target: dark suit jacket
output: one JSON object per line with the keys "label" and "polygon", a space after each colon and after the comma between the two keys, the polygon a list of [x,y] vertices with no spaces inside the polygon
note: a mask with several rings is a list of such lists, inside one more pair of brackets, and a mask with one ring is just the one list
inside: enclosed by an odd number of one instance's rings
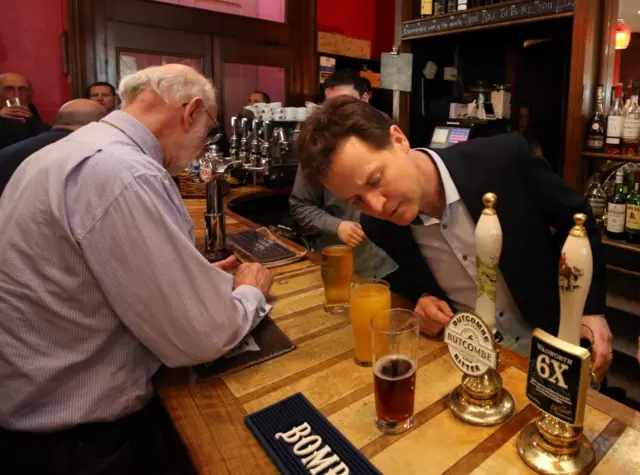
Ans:
{"label": "dark suit jacket", "polygon": [[[585,314],[605,314],[605,266],[603,260],[600,232],[594,220],[587,200],[565,184],[551,169],[547,161],[535,156],[520,132],[488,138],[480,138],[445,149],[437,151],[447,168],[473,220],[477,223],[483,207],[482,196],[487,192],[494,192],[499,197],[496,206],[503,233],[503,246],[499,267],[523,316],[532,327],[539,327],[557,335],[559,317],[558,265],[561,248],[573,224],[573,215],[578,212],[588,214],[586,225],[589,236],[594,265],[592,283],[585,308]],[[413,237],[410,226],[403,227],[362,214],[361,221],[364,232],[376,244],[384,249],[399,265],[398,287],[393,289],[415,303],[423,293],[449,300],[434,278]],[[550,228],[556,229],[555,236]]]}
{"label": "dark suit jacket", "polygon": [[51,130],[11,145],[0,150],[0,195],[2,194],[9,180],[14,172],[25,159],[34,153],[48,145],[53,143],[67,136],[71,131],[64,129],[59,129],[55,128]]}
{"label": "dark suit jacket", "polygon": [[25,120],[24,122],[16,120],[0,117],[0,150],[6,147],[26,139],[36,136],[41,133],[50,130],[51,126],[40,121],[32,117]]}

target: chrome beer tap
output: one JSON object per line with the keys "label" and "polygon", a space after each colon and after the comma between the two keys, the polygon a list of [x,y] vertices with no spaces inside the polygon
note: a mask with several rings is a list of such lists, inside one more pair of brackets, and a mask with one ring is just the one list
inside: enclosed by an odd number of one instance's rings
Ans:
{"label": "chrome beer tap", "polygon": [[252,139],[250,145],[249,165],[252,167],[256,167],[257,166],[260,149],[259,136],[259,119],[253,119],[252,124],[252,130],[251,135]]}
{"label": "chrome beer tap", "polygon": [[231,158],[225,159],[219,151],[216,143],[223,134],[219,134],[205,143],[205,152],[203,156],[189,167],[187,171],[191,173],[198,182],[206,183],[205,241],[203,254],[209,261],[214,262],[225,259],[231,254],[226,248],[226,237],[224,219],[223,183],[226,181],[232,184],[237,184],[240,180],[235,177],[233,173],[234,169],[243,168],[240,160]]}
{"label": "chrome beer tap", "polygon": [[289,152],[289,148],[287,138],[284,129],[281,127],[276,127],[273,132],[273,139],[275,143],[274,150],[274,154],[281,162],[284,155]]}
{"label": "chrome beer tap", "polygon": [[264,119],[263,124],[263,129],[262,127],[263,137],[260,147],[261,163],[263,166],[270,163],[271,159],[270,154],[270,145],[268,129],[270,124],[270,122]]}
{"label": "chrome beer tap", "polygon": [[245,116],[241,120],[241,137],[240,144],[239,159],[243,164],[247,164],[248,152],[248,138],[247,133],[248,135],[247,126],[248,120]]}
{"label": "chrome beer tap", "polygon": [[238,154],[238,145],[237,126],[236,121],[237,123],[237,116],[233,116],[231,119],[231,123],[232,135],[230,139],[230,160],[237,160]]}

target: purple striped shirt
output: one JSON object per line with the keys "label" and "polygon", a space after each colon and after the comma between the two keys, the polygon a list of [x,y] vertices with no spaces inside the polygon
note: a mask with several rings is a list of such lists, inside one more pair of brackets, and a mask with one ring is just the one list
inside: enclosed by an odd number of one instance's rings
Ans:
{"label": "purple striped shirt", "polygon": [[32,155],[16,170],[0,200],[0,426],[10,429],[45,432],[67,428],[82,423],[112,420],[142,408],[152,396],[151,378],[162,363],[172,367],[211,361],[235,346],[270,309],[258,288],[242,285],[232,292],[232,276],[212,267],[194,246],[193,225],[176,186],[162,165],[163,156],[160,144],[147,128],[125,112],[115,111],[105,118],[122,129],[95,122]]}

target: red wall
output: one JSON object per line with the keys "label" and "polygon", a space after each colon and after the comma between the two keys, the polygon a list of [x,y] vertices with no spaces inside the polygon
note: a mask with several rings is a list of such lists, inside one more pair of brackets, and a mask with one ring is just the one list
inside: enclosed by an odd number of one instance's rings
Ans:
{"label": "red wall", "polygon": [[395,21],[395,0],[317,0],[317,21],[318,31],[338,33],[347,36],[371,41],[371,58],[379,61],[381,52],[390,52],[393,44]]}
{"label": "red wall", "polygon": [[34,91],[33,101],[45,122],[51,123],[58,108],[71,97],[69,82],[63,73],[60,43],[61,36],[66,27],[66,0],[31,0],[3,1],[1,11],[2,25],[0,29],[0,73],[9,72],[19,73],[31,81]]}

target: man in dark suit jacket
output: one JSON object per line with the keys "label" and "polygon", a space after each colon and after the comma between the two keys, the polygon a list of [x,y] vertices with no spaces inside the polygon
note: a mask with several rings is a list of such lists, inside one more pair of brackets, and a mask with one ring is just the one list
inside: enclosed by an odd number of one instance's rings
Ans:
{"label": "man in dark suit jacket", "polygon": [[91,122],[100,120],[107,113],[101,105],[87,99],[77,99],[64,104],[56,114],[54,126],[51,130],[21,141],[0,150],[0,196],[13,173],[24,160],[37,151],[65,137],[75,130]]}
{"label": "man in dark suit jacket", "polygon": [[611,335],[605,319],[605,273],[600,235],[587,201],[562,182],[545,161],[534,155],[520,133],[473,140],[438,152],[410,148],[408,140],[397,126],[392,125],[371,107],[356,99],[340,97],[326,103],[307,120],[298,138],[298,155],[302,168],[310,179],[314,177],[338,197],[355,205],[363,212],[361,223],[365,234],[395,260],[403,277],[401,285],[393,289],[416,303],[415,312],[420,316],[422,332],[434,336],[444,328],[455,310],[474,309],[476,295],[475,226],[483,208],[482,197],[487,191],[498,195],[497,210],[503,232],[503,241],[496,301],[497,327],[519,352],[527,353],[532,329],[538,327],[557,335],[559,320],[558,268],[560,249],[572,226],[574,213],[587,213],[587,227],[594,261],[593,278],[582,321],[594,332],[595,370],[598,381],[603,378],[612,358]]}

